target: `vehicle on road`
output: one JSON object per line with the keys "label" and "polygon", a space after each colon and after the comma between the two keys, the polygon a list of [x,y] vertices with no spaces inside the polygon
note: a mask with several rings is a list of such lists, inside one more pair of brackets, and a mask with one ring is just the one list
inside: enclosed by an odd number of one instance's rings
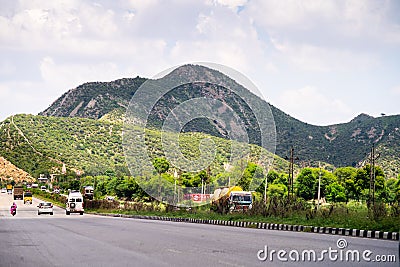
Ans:
{"label": "vehicle on road", "polygon": [[107,196],[106,195],[105,200],[112,201],[116,200],[115,199],[115,197],[111,196]]}
{"label": "vehicle on road", "polygon": [[14,188],[13,192],[14,196],[14,200],[18,199],[23,200],[23,196],[24,192],[23,187],[20,185],[15,185]]}
{"label": "vehicle on road", "polygon": [[24,204],[32,204],[32,192],[28,191],[25,191],[24,194],[23,201],[24,199]]}
{"label": "vehicle on road", "polygon": [[46,186],[42,186],[40,187],[41,191],[46,191]]}
{"label": "vehicle on road", "polygon": [[93,186],[84,186],[82,189],[82,194],[86,199],[93,200],[94,194],[94,190]]}
{"label": "vehicle on road", "polygon": [[13,187],[12,184],[7,184],[6,189],[8,194],[12,194]]}
{"label": "vehicle on road", "polygon": [[45,213],[49,213],[47,214],[53,215],[53,204],[50,202],[40,202],[38,206],[37,205],[38,209],[38,215],[44,214]]}
{"label": "vehicle on road", "polygon": [[12,216],[15,216],[16,214],[17,206],[15,202],[13,202],[12,206],[10,208],[10,212]]}
{"label": "vehicle on road", "polygon": [[1,191],[1,193],[7,193],[7,189],[6,188],[2,188]]}
{"label": "vehicle on road", "polygon": [[252,208],[252,196],[251,192],[247,191],[243,191],[242,187],[236,186],[228,187],[216,189],[212,197],[212,208],[216,210],[217,212],[222,213],[232,212],[239,211],[246,211]]}
{"label": "vehicle on road", "polygon": [[70,215],[70,213],[80,213],[80,215],[83,215],[84,213],[84,206],[83,197],[81,193],[76,191],[71,191],[68,196],[66,206],[66,215]]}

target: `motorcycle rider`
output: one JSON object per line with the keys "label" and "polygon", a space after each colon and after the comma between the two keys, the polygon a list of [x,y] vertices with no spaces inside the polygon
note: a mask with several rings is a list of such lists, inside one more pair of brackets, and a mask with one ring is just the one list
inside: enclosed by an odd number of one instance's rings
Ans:
{"label": "motorcycle rider", "polygon": [[12,215],[15,215],[17,208],[17,206],[15,202],[13,202],[12,207],[11,205],[10,211]]}

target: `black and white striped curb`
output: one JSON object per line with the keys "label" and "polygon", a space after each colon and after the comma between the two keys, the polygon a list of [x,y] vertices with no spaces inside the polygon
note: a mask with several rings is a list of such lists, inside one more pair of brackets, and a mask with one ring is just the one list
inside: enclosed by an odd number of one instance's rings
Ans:
{"label": "black and white striped curb", "polygon": [[100,213],[91,213],[91,214],[103,216],[116,217],[139,219],[156,220],[177,222],[181,222],[205,224],[239,227],[261,229],[275,230],[299,232],[307,232],[325,234],[359,237],[392,240],[399,240],[399,232],[389,232],[352,229],[328,227],[321,227],[297,225],[279,224],[255,222],[232,221],[226,220],[192,219],[194,218],[181,218],[157,216],[135,215],[116,214]]}

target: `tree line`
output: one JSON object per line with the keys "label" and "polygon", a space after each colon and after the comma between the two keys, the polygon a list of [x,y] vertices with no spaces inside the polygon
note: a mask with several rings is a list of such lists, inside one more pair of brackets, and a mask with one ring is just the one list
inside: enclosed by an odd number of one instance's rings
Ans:
{"label": "tree line", "polygon": [[[375,189],[374,200],[389,204],[400,203],[400,177],[387,179],[381,167],[377,166],[373,169],[368,164],[361,168],[347,167],[338,168],[331,172],[324,169],[307,167],[300,170],[294,179],[294,195],[307,201],[318,199],[318,187],[320,193],[320,197],[331,203],[355,201],[371,201],[370,183],[371,171],[374,171],[375,183]],[[251,182],[255,180],[261,185],[255,190],[259,196],[264,196],[265,182],[267,182],[266,193],[267,197],[288,197],[288,173],[271,170],[266,174],[262,167],[252,162],[242,161],[227,170],[216,173],[209,170],[204,170],[196,173],[180,172],[176,183],[182,188],[192,188],[199,187],[204,184],[206,193],[212,193],[210,188],[224,187],[230,185],[239,185],[245,190],[249,190]],[[63,188],[78,189],[86,185],[94,185],[96,197],[100,198],[107,195],[111,195],[130,200],[148,200],[152,198],[139,185],[136,177],[121,175],[112,171],[108,171],[104,175],[92,176],[86,176],[80,179],[60,179],[59,185]],[[173,190],[175,178],[173,169],[165,158],[155,158],[153,162],[154,170],[153,176],[146,180],[150,187],[154,188],[153,192],[158,192],[163,184],[163,190]]]}

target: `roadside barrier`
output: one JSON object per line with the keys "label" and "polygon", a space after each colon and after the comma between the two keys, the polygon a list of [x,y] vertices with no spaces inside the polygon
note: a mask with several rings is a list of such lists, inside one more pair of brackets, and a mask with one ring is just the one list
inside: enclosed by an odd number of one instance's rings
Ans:
{"label": "roadside barrier", "polygon": [[196,219],[191,218],[169,217],[157,216],[135,215],[100,213],[91,213],[91,214],[100,216],[117,217],[137,219],[155,220],[176,222],[180,222],[204,224],[210,224],[215,225],[248,228],[285,231],[300,232],[307,232],[323,234],[339,235],[357,237],[399,241],[399,232],[387,232],[355,229],[351,229],[327,227],[321,227],[297,225],[263,223],[257,222],[253,222],[218,220]]}

